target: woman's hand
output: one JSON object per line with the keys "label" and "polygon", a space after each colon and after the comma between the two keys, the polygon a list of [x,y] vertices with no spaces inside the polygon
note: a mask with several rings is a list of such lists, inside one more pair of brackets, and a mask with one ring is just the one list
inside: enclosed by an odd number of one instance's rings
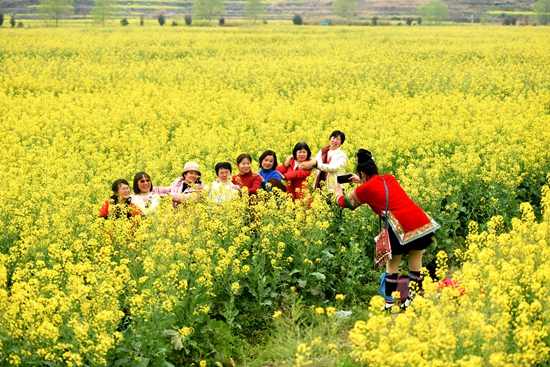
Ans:
{"label": "woman's hand", "polygon": [[300,164],[299,164],[298,168],[300,169],[307,170],[311,170],[316,167],[317,163],[318,162],[314,159],[310,159],[312,160],[304,162]]}
{"label": "woman's hand", "polygon": [[283,164],[284,164],[284,166],[288,168],[290,166],[290,162],[293,157],[294,156],[290,156],[286,158]]}
{"label": "woman's hand", "polygon": [[341,184],[337,183],[335,186],[335,193],[336,197],[343,196],[344,194],[343,188]]}
{"label": "woman's hand", "polygon": [[285,178],[284,174],[280,174],[282,180],[286,180],[286,176]]}
{"label": "woman's hand", "polygon": [[353,173],[349,174],[351,175],[350,178],[350,182],[358,184],[363,182],[361,180],[360,177]]}

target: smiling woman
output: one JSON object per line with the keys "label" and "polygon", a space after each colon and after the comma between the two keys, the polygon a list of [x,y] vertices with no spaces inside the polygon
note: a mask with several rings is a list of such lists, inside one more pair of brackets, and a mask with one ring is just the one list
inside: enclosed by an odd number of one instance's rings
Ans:
{"label": "smiling woman", "polygon": [[99,217],[107,219],[112,215],[119,219],[124,213],[129,218],[141,214],[140,208],[132,203],[132,199],[130,197],[131,190],[127,180],[123,179],[118,179],[112,183],[112,188],[113,194],[109,200],[105,201],[100,211]]}
{"label": "smiling woman", "polygon": [[171,196],[174,207],[189,199],[193,199],[197,200],[201,197],[199,195],[203,188],[201,177],[201,172],[198,163],[190,161],[190,162],[185,163],[182,173],[182,177],[175,179],[170,187],[166,187],[154,188],[153,192],[157,193],[161,195],[168,194]]}
{"label": "smiling woman", "polygon": [[131,195],[132,203],[133,204],[139,207],[144,214],[149,214],[157,207],[159,203],[160,195],[156,193],[153,193],[153,187],[150,176],[145,172],[139,172],[134,176],[133,185],[134,194]]}

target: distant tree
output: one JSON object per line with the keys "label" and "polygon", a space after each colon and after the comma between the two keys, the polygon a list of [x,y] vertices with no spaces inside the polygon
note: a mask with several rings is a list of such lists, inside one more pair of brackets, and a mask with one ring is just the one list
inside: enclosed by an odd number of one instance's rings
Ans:
{"label": "distant tree", "polygon": [[160,14],[157,19],[161,27],[162,26],[165,24],[166,20],[163,14]]}
{"label": "distant tree", "polygon": [[46,20],[51,20],[55,21],[55,25],[57,28],[59,20],[64,18],[64,17],[72,15],[74,10],[73,5],[73,0],[39,0],[40,5],[39,9],[40,15]]}
{"label": "distant tree", "polygon": [[219,25],[222,26],[225,24],[225,18],[222,16],[219,20]]}
{"label": "distant tree", "polygon": [[16,18],[16,13],[13,13],[11,17],[10,18],[10,22],[11,28],[14,28],[16,23],[15,16]]}
{"label": "distant tree", "polygon": [[129,23],[127,19],[125,18],[123,18],[120,22],[122,26],[126,26],[130,24]]}
{"label": "distant tree", "polygon": [[0,13],[0,26],[2,26],[4,19],[4,14],[2,13]]}
{"label": "distant tree", "polygon": [[302,15],[296,14],[294,15],[292,20],[294,25],[301,25],[303,24],[303,20],[301,16]]}
{"label": "distant tree", "polygon": [[448,6],[441,0],[435,0],[422,4],[419,8],[419,12],[425,20],[432,22],[436,24],[445,21],[449,20]]}
{"label": "distant tree", "polygon": [[414,20],[412,20],[414,19],[409,17],[407,18],[406,19],[406,24],[409,26],[411,26]]}
{"label": "distant tree", "polygon": [[355,16],[357,12],[358,6],[357,0],[335,0],[332,4],[334,13],[338,16],[349,20]]}
{"label": "distant tree", "polygon": [[420,17],[418,18],[417,19],[417,24],[420,25],[422,24],[422,18]]}
{"label": "distant tree", "polygon": [[172,25],[173,26],[178,26],[178,25],[177,21],[173,20]]}
{"label": "distant tree", "polygon": [[255,23],[261,13],[265,12],[265,8],[263,2],[263,0],[246,0],[245,9],[245,11],[247,19],[251,20]]}
{"label": "distant tree", "polygon": [[373,17],[371,20],[372,25],[375,26],[377,25],[378,17],[374,16]]}
{"label": "distant tree", "polygon": [[224,12],[224,8],[222,0],[195,0],[193,7],[193,11],[199,19],[203,19],[209,25],[211,21],[214,17],[220,16]]}
{"label": "distant tree", "polygon": [[140,22],[139,20],[140,26],[142,26],[144,25],[144,19],[145,19],[143,15],[140,16]]}
{"label": "distant tree", "polygon": [[482,14],[480,19],[480,23],[485,24],[487,24],[491,22],[491,16],[487,13],[486,12]]}
{"label": "distant tree", "polygon": [[532,6],[537,14],[537,18],[538,22],[544,25],[546,25],[550,23],[550,0],[540,0],[539,2]]}
{"label": "distant tree", "polygon": [[188,14],[184,16],[184,20],[186,25],[189,26],[192,24],[192,16]]}
{"label": "distant tree", "polygon": [[105,27],[105,21],[115,12],[117,4],[117,0],[96,0],[92,9],[92,15],[95,22],[100,23]]}

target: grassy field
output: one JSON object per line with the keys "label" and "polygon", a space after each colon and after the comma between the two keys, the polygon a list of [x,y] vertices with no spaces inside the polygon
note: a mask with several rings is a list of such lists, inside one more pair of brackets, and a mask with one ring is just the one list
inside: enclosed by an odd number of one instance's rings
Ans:
{"label": "grassy field", "polygon": [[[143,28],[133,20],[128,27],[91,27],[84,21],[57,28],[0,29],[0,162],[5,178],[5,196],[0,205],[0,365],[273,366],[312,364],[322,366],[438,364],[442,365],[543,365],[549,362],[548,310],[543,307],[550,295],[547,279],[549,258],[548,205],[550,86],[548,50],[550,31],[544,27],[306,27],[264,25],[253,27],[160,27],[150,19]],[[395,175],[412,198],[442,225],[424,260],[439,259],[441,277],[452,276],[461,286],[447,287],[426,281],[426,296],[405,313],[380,314],[373,239],[379,229],[377,217],[367,208],[336,215],[320,192],[312,193],[311,207],[267,195],[251,210],[245,197],[217,207],[206,197],[175,212],[165,201],[156,214],[135,221],[97,219],[99,208],[110,195],[110,184],[120,176],[130,181],[136,172],[148,171],[155,186],[166,186],[179,176],[185,161],[199,162],[206,183],[213,182],[215,163],[234,160],[245,151],[256,160],[265,149],[275,149],[281,161],[298,141],[306,141],[314,153],[327,145],[330,132],[336,129],[346,132],[347,170],[354,171],[354,153],[360,148],[371,149],[382,172]],[[339,310],[354,311],[350,317],[338,317]]]}

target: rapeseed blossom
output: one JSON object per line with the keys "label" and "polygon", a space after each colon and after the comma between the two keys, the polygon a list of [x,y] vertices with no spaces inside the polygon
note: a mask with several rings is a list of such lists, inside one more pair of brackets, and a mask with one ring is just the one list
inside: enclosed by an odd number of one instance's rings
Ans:
{"label": "rapeseed blossom", "polygon": [[[0,203],[0,344],[9,365],[107,365],[112,351],[127,350],[129,360],[154,359],[164,349],[168,359],[198,364],[211,352],[201,332],[218,321],[235,319],[241,291],[257,295],[255,302],[274,305],[276,289],[314,298],[331,281],[339,285],[337,302],[354,294],[342,281],[360,260],[379,223],[367,209],[342,213],[345,223],[332,232],[334,214],[322,193],[314,193],[307,205],[263,195],[252,210],[247,196],[213,206],[206,195],[173,211],[169,197],[161,200],[157,213],[135,221],[96,218],[102,203],[111,195],[109,185],[119,176],[131,180],[136,172],[147,170],[156,186],[169,186],[187,161],[197,161],[204,169],[202,180],[208,184],[215,179],[214,165],[248,151],[255,160],[267,148],[285,157],[297,141],[306,141],[315,152],[327,144],[327,135],[336,128],[349,134],[343,148],[350,157],[361,146],[371,149],[382,171],[395,174],[411,197],[444,226],[438,240],[454,238],[457,223],[467,223],[478,211],[487,223],[471,223],[465,252],[456,254],[465,264],[453,277],[466,291],[461,298],[452,287],[426,286],[428,297],[416,300],[407,315],[379,315],[380,297],[371,299],[372,318],[358,324],[351,335],[359,361],[380,365],[388,343],[398,341],[396,361],[413,342],[419,342],[410,363],[428,360],[434,363],[530,365],[548,359],[546,313],[548,261],[548,187],[540,194],[544,221],[536,222],[539,208],[517,207],[517,200],[537,196],[543,174],[548,172],[549,121],[548,32],[542,27],[515,29],[500,28],[311,28],[305,33],[282,26],[276,29],[170,29],[119,31],[96,29],[2,29],[0,74],[0,158],[6,193]],[[298,349],[297,364],[310,364],[307,344]],[[165,343],[152,352],[144,346]],[[197,344],[190,357],[182,351]],[[346,170],[353,171],[355,162],[350,158]],[[385,331],[406,329],[389,337]],[[348,242],[336,243],[335,232]],[[275,310],[265,306],[268,316]]]}

